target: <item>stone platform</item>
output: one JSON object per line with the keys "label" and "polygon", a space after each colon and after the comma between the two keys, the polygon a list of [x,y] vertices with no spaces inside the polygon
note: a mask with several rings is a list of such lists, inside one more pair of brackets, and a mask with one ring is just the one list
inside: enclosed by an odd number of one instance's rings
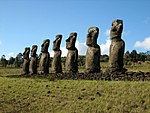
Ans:
{"label": "stone platform", "polygon": [[128,72],[122,73],[117,72],[112,74],[96,73],[91,74],[77,73],[78,74],[70,73],[58,73],[56,74],[52,73],[45,75],[31,75],[33,76],[29,75],[22,75],[22,77],[31,77],[46,78],[50,80],[50,81],[57,80],[105,80],[112,81],[110,80],[119,81],[150,81],[150,72],[132,72],[126,71]]}

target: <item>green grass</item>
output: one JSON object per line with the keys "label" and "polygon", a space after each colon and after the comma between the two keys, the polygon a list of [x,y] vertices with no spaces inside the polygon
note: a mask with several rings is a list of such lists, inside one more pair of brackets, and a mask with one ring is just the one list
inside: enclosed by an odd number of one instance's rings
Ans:
{"label": "green grass", "polygon": [[0,76],[13,75],[18,75],[22,74],[22,68],[2,68],[1,66],[0,71]]}
{"label": "green grass", "polygon": [[93,81],[85,80],[87,81],[81,80],[82,81],[76,80],[68,80],[54,81],[50,81],[46,79],[42,79],[34,78],[36,79],[22,78],[14,78],[0,77],[0,90],[1,88],[0,95],[1,95],[0,100],[0,108],[1,112],[17,113],[21,112],[26,113],[41,113],[45,112],[54,113],[96,113],[96,112],[103,113],[109,112],[116,113],[126,113],[130,112],[137,113],[150,113],[150,82],[134,82],[112,81]]}
{"label": "green grass", "polygon": [[[13,68],[0,68],[0,113],[150,113],[150,82],[145,82],[137,81],[139,82],[119,81],[112,81],[78,80],[60,80],[50,81],[45,78],[20,78],[16,76],[22,74],[22,68],[17,69]],[[106,69],[107,63],[101,63],[102,69]],[[143,71],[145,63],[139,68]],[[132,69],[129,67],[130,70],[134,70],[134,68]]]}
{"label": "green grass", "polygon": [[[131,63],[131,65],[125,65],[123,66],[129,70],[127,71],[132,71],[137,72],[141,71],[146,72],[150,72],[150,62],[141,62],[139,63]],[[105,71],[107,68],[109,64],[107,63],[109,62],[101,62],[101,70]]]}
{"label": "green grass", "polygon": [[146,72],[150,72],[150,62],[142,62],[140,63],[133,63],[130,65],[126,65],[125,67],[129,70],[127,71],[132,71],[136,72],[141,71]]}

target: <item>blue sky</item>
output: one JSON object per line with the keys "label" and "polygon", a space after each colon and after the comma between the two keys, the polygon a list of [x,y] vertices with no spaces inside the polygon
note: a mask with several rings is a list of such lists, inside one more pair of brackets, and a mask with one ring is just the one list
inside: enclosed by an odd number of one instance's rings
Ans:
{"label": "blue sky", "polygon": [[16,56],[19,52],[23,52],[25,47],[30,47],[34,44],[38,44],[38,55],[40,52],[41,44],[45,38],[50,39],[50,45],[49,52],[53,55],[52,48],[52,43],[58,33],[63,35],[61,46],[61,48],[64,56],[67,51],[65,48],[65,41],[69,36],[70,32],[78,32],[77,43],[76,45],[79,50],[79,54],[85,54],[86,50],[86,46],[85,44],[87,32],[89,27],[94,26],[99,27],[100,31],[98,40],[98,44],[101,46],[102,54],[108,54],[109,44],[110,46],[109,33],[109,29],[111,28],[111,24],[114,19],[122,19],[124,24],[122,39],[126,42],[126,50],[132,51],[131,50],[135,49],[139,52],[145,52],[150,50],[150,1],[148,0],[0,0],[0,57],[4,54],[8,57],[12,56]]}

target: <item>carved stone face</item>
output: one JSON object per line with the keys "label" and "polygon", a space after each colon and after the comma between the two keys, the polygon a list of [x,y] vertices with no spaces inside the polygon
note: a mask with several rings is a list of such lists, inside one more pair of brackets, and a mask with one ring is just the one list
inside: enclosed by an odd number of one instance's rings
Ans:
{"label": "carved stone face", "polygon": [[48,48],[50,43],[50,41],[51,40],[48,39],[44,40],[42,46],[41,44],[42,49],[41,47],[41,52],[48,52]]}
{"label": "carved stone face", "polygon": [[25,53],[29,53],[30,52],[30,48],[28,47],[26,47],[25,50],[24,54]]}
{"label": "carved stone face", "polygon": [[75,48],[75,44],[77,36],[77,33],[76,32],[72,32],[71,34],[70,32],[70,35],[68,39],[66,41],[66,48],[69,49],[74,49]]}
{"label": "carved stone face", "polygon": [[32,57],[36,56],[36,54],[38,46],[37,45],[33,45],[32,48],[31,52],[31,56],[34,56]]}
{"label": "carved stone face", "polygon": [[122,30],[123,32],[123,21],[121,20],[114,20],[112,23],[111,31],[110,32],[110,36],[111,40],[115,38],[121,38]]}
{"label": "carved stone face", "polygon": [[28,47],[26,47],[24,53],[23,52],[24,59],[25,59],[29,58],[30,48]]}
{"label": "carved stone face", "polygon": [[99,28],[97,27],[90,27],[88,30],[87,38],[86,43],[87,46],[93,46],[97,44],[97,40],[99,33]]}
{"label": "carved stone face", "polygon": [[62,39],[62,35],[57,35],[55,40],[53,42],[53,48],[54,52],[55,50],[59,50],[60,48],[61,41]]}

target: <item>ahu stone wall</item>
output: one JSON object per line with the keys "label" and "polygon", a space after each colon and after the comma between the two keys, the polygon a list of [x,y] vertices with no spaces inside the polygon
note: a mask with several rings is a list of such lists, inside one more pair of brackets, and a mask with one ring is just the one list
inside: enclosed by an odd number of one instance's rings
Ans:
{"label": "ahu stone wall", "polygon": [[124,73],[117,73],[107,74],[100,72],[102,73],[92,73],[86,74],[88,73],[84,74],[86,73],[75,73],[77,74],[73,73],[72,74],[70,73],[50,73],[49,75],[45,76],[44,76],[40,74],[36,75],[37,76],[33,76],[25,75],[21,77],[31,77],[46,78],[50,80],[50,81],[59,80],[99,80],[114,81],[150,81],[150,72],[127,72],[123,74]]}

